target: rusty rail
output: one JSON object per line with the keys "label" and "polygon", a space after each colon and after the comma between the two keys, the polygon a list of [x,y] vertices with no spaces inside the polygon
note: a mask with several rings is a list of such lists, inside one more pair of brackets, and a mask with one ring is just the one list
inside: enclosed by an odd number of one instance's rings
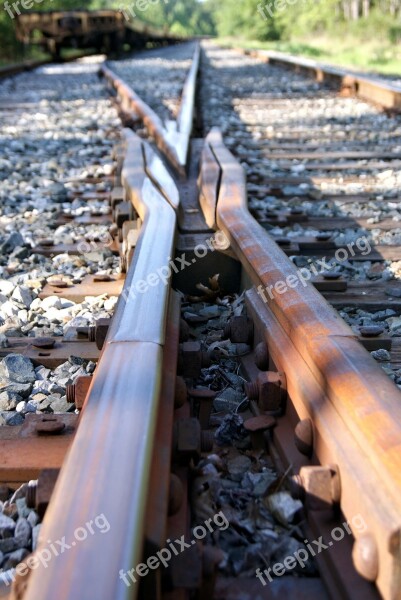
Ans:
{"label": "rusty rail", "polygon": [[26,600],[53,600],[58,597],[63,600],[122,599],[134,598],[139,586],[127,587],[119,576],[121,569],[125,572],[140,562],[143,543],[148,485],[161,383],[169,289],[168,280],[149,287],[145,294],[140,292],[141,280],[167,266],[172,253],[176,223],[176,212],[148,177],[144,157],[148,149],[143,141],[129,132],[122,177],[126,192],[142,222],[138,244],[94,378],[88,394],[77,433],[61,472],[44,520],[38,552],[45,546],[47,540],[74,540],[74,532],[102,514],[111,526],[105,535],[90,536],[53,560],[50,568],[38,567],[29,578]]}
{"label": "rusty rail", "polygon": [[[209,164],[214,156],[216,181],[202,191],[209,224],[214,222],[228,237],[249,279],[258,289],[265,302],[254,292],[248,292],[248,299],[256,306],[254,310],[264,324],[264,336],[276,367],[286,373],[289,394],[300,418],[311,418],[315,432],[314,455],[322,465],[333,464],[338,466],[341,483],[341,509],[349,521],[358,513],[362,515],[368,530],[362,535],[355,531],[356,541],[354,551],[359,571],[374,581],[385,599],[392,600],[401,598],[401,559],[400,555],[401,511],[401,394],[393,383],[359,343],[351,330],[311,285],[293,285],[298,279],[297,269],[261,226],[256,222],[247,210],[245,173],[240,165],[224,146],[220,132],[214,129],[206,139],[204,155]],[[284,294],[273,286],[282,281],[291,283]],[[271,290],[271,300],[266,289]]]}
{"label": "rusty rail", "polygon": [[272,65],[275,65],[292,69],[299,73],[313,77],[320,83],[336,84],[341,89],[346,89],[362,99],[376,103],[386,109],[397,111],[401,111],[401,88],[378,77],[367,75],[361,75],[352,71],[342,68],[324,64],[313,60],[301,57],[297,57],[274,51],[256,50],[248,50],[236,48],[237,51],[250,56],[261,59]]}
{"label": "rusty rail", "polygon": [[183,90],[179,114],[176,122],[169,122],[168,127],[165,126],[159,116],[140,98],[137,93],[104,64],[99,71],[115,89],[125,108],[135,111],[142,121],[158,147],[181,176],[185,176],[189,145],[192,129],[197,74],[199,69],[200,47],[198,42],[193,57],[191,67]]}

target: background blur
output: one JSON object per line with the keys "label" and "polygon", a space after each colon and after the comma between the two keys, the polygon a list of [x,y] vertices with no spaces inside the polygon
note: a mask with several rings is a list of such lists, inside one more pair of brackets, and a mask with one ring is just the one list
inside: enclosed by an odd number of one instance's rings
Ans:
{"label": "background blur", "polygon": [[[168,26],[174,33],[193,35],[216,35],[227,44],[274,49],[300,54],[329,62],[348,65],[385,73],[401,73],[401,0],[286,0],[169,0],[168,4],[163,0],[143,11],[136,9],[136,0],[90,0],[86,2],[79,0],[44,0],[40,3],[34,3],[34,10],[88,8],[121,8],[132,7],[138,16],[130,21],[135,25],[135,20],[161,27]],[[23,51],[14,38],[14,22],[4,9],[4,0],[0,0],[0,61],[4,63],[20,59]],[[27,58],[36,57],[40,50],[31,49]],[[14,0],[8,0],[11,7]]]}

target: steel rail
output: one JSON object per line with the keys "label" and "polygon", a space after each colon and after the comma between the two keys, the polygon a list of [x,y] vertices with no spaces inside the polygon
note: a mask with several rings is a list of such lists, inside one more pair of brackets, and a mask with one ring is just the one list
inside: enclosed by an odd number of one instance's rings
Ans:
{"label": "steel rail", "polygon": [[250,56],[264,60],[270,64],[294,69],[298,72],[312,76],[319,82],[337,83],[340,88],[347,88],[354,92],[358,97],[378,104],[384,108],[397,111],[401,111],[401,87],[374,76],[370,75],[362,75],[346,69],[329,65],[315,61],[311,59],[289,55],[275,51],[255,50],[247,50],[236,48],[237,51]]}
{"label": "steel rail", "polygon": [[140,98],[138,94],[110,69],[104,65],[100,68],[100,73],[112,86],[116,91],[124,106],[133,111],[139,116],[158,147],[181,176],[185,177],[189,146],[192,129],[197,75],[199,67],[200,51],[199,43],[197,42],[188,76],[184,85],[177,122],[171,121],[165,126],[159,116]]}
{"label": "steel rail", "polygon": [[[368,527],[362,540],[360,532],[354,532],[361,549],[374,548],[366,558],[377,557],[377,586],[385,599],[394,600],[401,597],[401,559],[400,554],[401,510],[401,394],[394,384],[358,342],[355,335],[311,284],[300,282],[297,269],[267,233],[250,214],[247,209],[245,172],[224,145],[219,130],[213,130],[207,138],[205,151],[208,161],[213,154],[217,165],[216,202],[213,207],[213,187],[208,190],[209,223],[214,219],[217,225],[226,234],[245,271],[262,296],[270,324],[264,333],[268,346],[277,366],[285,371],[290,395],[299,415],[309,415],[316,429],[316,456],[323,465],[329,461],[339,466],[341,483],[341,508],[349,521],[360,512]],[[274,288],[277,282],[291,282],[284,294]]]}
{"label": "steel rail", "polygon": [[[172,253],[176,224],[176,212],[147,176],[142,151],[142,142],[132,134],[127,137],[127,151],[123,171],[123,179],[126,192],[143,222],[137,249],[127,275],[126,282],[89,391],[77,433],[61,471],[44,520],[38,547],[38,554],[57,540],[64,540],[70,547],[58,556],[52,556],[49,569],[40,565],[31,573],[26,594],[26,600],[77,600],[111,600],[135,599],[139,586],[127,587],[118,574],[139,564],[142,553],[148,485],[161,383],[169,287],[168,280],[152,286],[144,294],[135,286],[145,277],[168,265]],[[89,535],[84,541],[74,542],[76,532],[93,522],[101,514],[110,526],[108,532]]]}

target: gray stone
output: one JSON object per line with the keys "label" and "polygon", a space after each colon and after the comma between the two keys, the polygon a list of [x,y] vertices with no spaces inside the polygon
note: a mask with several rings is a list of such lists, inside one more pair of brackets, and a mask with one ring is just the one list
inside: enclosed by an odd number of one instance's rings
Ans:
{"label": "gray stone", "polygon": [[379,361],[390,361],[391,357],[390,353],[385,349],[377,349],[379,350],[372,351],[371,354],[373,358]]}
{"label": "gray stone", "polygon": [[26,518],[19,518],[16,525],[15,529],[14,536],[19,543],[20,547],[26,548],[29,547],[31,537],[31,533],[32,529],[30,524]]}
{"label": "gray stone", "polygon": [[21,396],[12,392],[6,391],[0,393],[0,411],[8,411],[16,409],[17,405],[21,402],[22,398]]}
{"label": "gray stone", "polygon": [[27,557],[30,553],[29,551],[24,548],[19,548],[10,554],[5,562],[3,563],[2,568],[6,570],[13,568],[14,568]]}
{"label": "gray stone", "polygon": [[15,286],[12,281],[8,280],[0,280],[0,291],[1,293],[6,295],[7,296],[11,295],[15,287]]}
{"label": "gray stone", "polygon": [[11,297],[14,301],[20,304],[22,304],[25,308],[29,308],[32,301],[32,296],[30,291],[29,288],[22,286],[17,286],[14,291]]}
{"label": "gray stone", "polygon": [[32,390],[32,383],[25,383],[27,384],[21,383],[13,382],[3,386],[2,384],[0,387],[0,393],[4,392],[8,392],[17,394],[23,398],[28,398]]}
{"label": "gray stone", "polygon": [[14,382],[25,383],[34,383],[36,378],[33,365],[30,359],[18,354],[10,354],[4,358],[0,365],[0,375],[4,374],[4,376]]}
{"label": "gray stone", "polygon": [[15,528],[16,524],[12,518],[1,513],[0,514],[0,536],[4,538],[12,536],[14,533]]}
{"label": "gray stone", "polygon": [[24,240],[20,233],[16,232],[12,232],[8,237],[0,246],[0,254],[8,254],[12,252],[15,248],[24,244]]}
{"label": "gray stone", "polygon": [[44,312],[52,308],[59,309],[62,307],[62,303],[60,298],[56,296],[50,296],[46,298],[44,298],[41,302],[41,308],[42,308]]}
{"label": "gray stone", "polygon": [[240,482],[245,474],[250,470],[252,463],[248,456],[240,455],[228,461],[227,467],[230,477],[233,481],[236,481]]}
{"label": "gray stone", "polygon": [[38,523],[39,521],[39,515],[33,510],[31,510],[27,518],[27,520],[33,529]]}
{"label": "gray stone", "polygon": [[0,539],[0,552],[5,553],[9,553],[14,551],[18,549],[19,545],[17,539],[14,537],[10,537],[5,539]]}
{"label": "gray stone", "polygon": [[265,496],[271,484],[276,481],[277,477],[273,472],[267,471],[260,473],[255,473],[249,472],[245,473],[244,477],[241,483],[242,487],[246,488],[250,486],[252,496],[256,497],[260,497]]}
{"label": "gray stone", "polygon": [[63,413],[71,411],[73,409],[74,405],[73,403],[67,403],[65,395],[61,398],[57,399],[52,402],[50,406],[54,414],[55,413]]}
{"label": "gray stone", "polygon": [[6,425],[11,426],[15,426],[22,425],[24,422],[24,417],[21,413],[11,412],[9,413],[4,413],[2,416],[4,417]]}
{"label": "gray stone", "polygon": [[287,526],[294,520],[295,516],[303,507],[302,502],[298,500],[294,500],[288,492],[283,491],[270,495],[267,499],[267,506],[275,518],[284,525]]}
{"label": "gray stone", "polygon": [[27,507],[25,496],[20,498],[16,499],[15,504],[16,502],[19,517],[22,518],[27,518],[31,509]]}

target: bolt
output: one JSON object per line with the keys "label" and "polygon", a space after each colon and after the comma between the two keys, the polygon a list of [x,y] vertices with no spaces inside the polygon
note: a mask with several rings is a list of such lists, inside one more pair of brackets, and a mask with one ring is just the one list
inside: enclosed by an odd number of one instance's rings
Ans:
{"label": "bolt", "polygon": [[201,426],[202,430],[208,429],[210,417],[213,405],[213,401],[217,394],[217,392],[206,388],[201,388],[193,389],[193,388],[188,390],[188,395],[199,402],[199,419]]}
{"label": "bolt", "polygon": [[308,457],[312,456],[313,450],[313,440],[314,436],[313,431],[313,425],[311,419],[303,419],[297,423],[295,430],[295,444],[300,453]]}
{"label": "bolt", "polygon": [[323,272],[322,275],[325,280],[338,280],[342,278],[342,277],[341,273],[335,272]]}
{"label": "bolt", "polygon": [[252,446],[254,450],[266,450],[266,442],[264,434],[266,430],[267,431],[273,428],[276,424],[276,420],[272,416],[266,415],[258,415],[260,416],[253,417],[249,419],[244,422],[244,426],[245,430],[249,432],[251,437]]}
{"label": "bolt", "polygon": [[201,368],[206,367],[210,365],[210,359],[207,354],[208,353],[202,351],[199,342],[185,342],[180,345],[179,367],[184,377],[197,379],[200,376]]}
{"label": "bolt", "polygon": [[379,561],[377,545],[372,533],[364,533],[359,537],[357,538],[354,544],[352,554],[353,562],[356,570],[362,577],[371,582],[373,582],[377,580],[379,569]]}
{"label": "bolt", "polygon": [[247,344],[251,343],[253,336],[253,324],[252,320],[245,316],[236,316],[231,318],[224,328],[224,337],[230,339],[234,343],[243,343]]}
{"label": "bolt", "polygon": [[341,485],[339,471],[337,465],[330,465],[326,466],[306,466],[301,468],[299,475],[293,475],[291,483],[291,492],[293,496],[301,499],[305,499],[305,507],[311,510],[325,510],[339,504],[341,496]]}
{"label": "bolt", "polygon": [[105,340],[107,336],[111,321],[111,318],[101,318],[96,321],[95,328],[95,336],[94,340],[98,349],[102,350]]}
{"label": "bolt", "polygon": [[212,451],[214,442],[214,432],[210,430],[204,430],[202,431],[201,432],[201,451],[205,453],[210,452]]}
{"label": "bolt", "polygon": [[36,495],[38,484],[38,480],[31,480],[28,482],[28,486],[26,490],[26,496],[25,494],[26,502],[28,508],[35,508],[36,502]]}
{"label": "bolt", "polygon": [[245,384],[245,389],[248,399],[253,400],[257,400],[260,410],[267,412],[273,412],[282,411],[285,406],[285,402],[287,397],[287,391],[286,378],[284,372],[276,372],[268,371],[266,372],[259,373],[256,381]]}
{"label": "bolt", "polygon": [[52,239],[42,239],[38,241],[38,245],[45,247],[50,247],[54,245],[54,240]]}
{"label": "bolt", "polygon": [[65,428],[65,424],[56,417],[50,416],[46,417],[42,417],[40,421],[36,423],[35,428],[37,435],[57,435],[61,433]]}
{"label": "bolt", "polygon": [[264,342],[260,342],[256,347],[254,351],[255,363],[258,369],[262,371],[268,371],[269,367],[269,356],[267,344]]}
{"label": "bolt", "polygon": [[67,402],[74,403],[79,411],[83,408],[86,397],[92,380],[92,378],[89,374],[88,376],[78,376],[74,383],[66,386],[66,394]]}
{"label": "bolt", "polygon": [[170,516],[174,515],[178,512],[182,505],[184,497],[184,491],[182,483],[179,477],[171,472],[170,477],[169,498],[168,511],[168,515]]}
{"label": "bolt", "polygon": [[184,379],[180,376],[176,376],[175,398],[174,401],[174,409],[178,409],[185,405],[187,401],[188,395],[187,387]]}

